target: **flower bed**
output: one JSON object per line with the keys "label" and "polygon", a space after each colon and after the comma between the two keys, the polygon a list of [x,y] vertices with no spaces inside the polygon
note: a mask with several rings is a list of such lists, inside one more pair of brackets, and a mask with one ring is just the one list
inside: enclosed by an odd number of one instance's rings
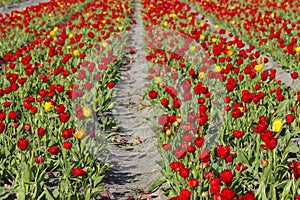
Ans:
{"label": "flower bed", "polygon": [[299,145],[299,92],[290,89],[276,80],[276,70],[264,71],[264,64],[268,62],[267,58],[261,56],[260,52],[255,51],[253,46],[243,50],[244,44],[240,38],[232,35],[229,39],[223,35],[227,32],[223,29],[213,32],[206,23],[197,17],[199,13],[191,11],[191,7],[179,1],[159,1],[143,0],[143,15],[148,51],[147,59],[149,64],[149,90],[146,96],[155,108],[157,117],[153,122],[158,136],[158,147],[163,157],[162,170],[163,177],[154,182],[150,189],[167,182],[169,187],[165,190],[170,199],[292,199],[299,198],[300,190],[299,168],[300,164]]}
{"label": "flower bed", "polygon": [[0,23],[1,31],[0,40],[1,44],[0,51],[1,62],[6,61],[4,62],[13,61],[17,57],[19,57],[26,52],[30,51],[34,46],[37,40],[43,40],[47,32],[52,31],[50,34],[54,33],[51,29],[53,27],[57,24],[61,24],[67,22],[74,13],[78,12],[82,12],[87,3],[92,1],[78,1],[80,0],[72,1],[74,0],[61,2],[52,0],[52,1],[41,3],[37,5],[26,8],[22,11],[13,11],[12,13],[4,15],[0,15]]}
{"label": "flower bed", "polygon": [[[59,6],[64,9],[55,12],[57,3],[51,2],[46,9],[42,9],[45,4],[40,7],[27,8],[28,16],[33,13],[32,9],[40,9],[40,15],[47,16],[49,24],[43,24],[37,35],[33,36],[29,32],[30,41],[15,36],[25,43],[25,49],[17,47],[8,60],[3,60],[0,84],[0,141],[1,145],[0,156],[1,160],[0,175],[1,197],[8,197],[22,199],[55,199],[59,198],[72,199],[90,199],[98,196],[103,187],[101,182],[107,167],[104,162],[105,157],[104,152],[107,133],[116,124],[110,113],[114,105],[111,99],[114,94],[114,85],[118,78],[118,69],[121,65],[127,39],[127,32],[130,28],[130,20],[132,1],[89,1],[85,2],[69,1],[71,14],[67,13],[69,6]],[[43,21],[32,15],[38,22]],[[49,16],[52,11],[53,15]]]}
{"label": "flower bed", "polygon": [[272,2],[266,1],[262,2],[257,0],[241,1],[224,0],[220,1],[217,0],[208,2],[204,0],[193,1],[185,1],[198,11],[203,12],[211,19],[213,23],[218,24],[224,28],[241,37],[246,42],[249,44],[255,45],[261,52],[268,56],[271,56],[279,65],[281,67],[290,72],[295,71],[299,73],[300,45],[299,39],[300,35],[299,6],[299,2],[295,1]]}

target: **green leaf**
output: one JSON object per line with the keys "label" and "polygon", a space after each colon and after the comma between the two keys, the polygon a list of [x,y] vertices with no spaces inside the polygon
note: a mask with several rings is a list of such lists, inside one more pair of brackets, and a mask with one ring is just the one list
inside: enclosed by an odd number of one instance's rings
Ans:
{"label": "green leaf", "polygon": [[248,165],[249,163],[249,161],[246,156],[245,153],[239,150],[237,152],[237,161],[240,162],[241,162]]}
{"label": "green leaf", "polygon": [[60,190],[56,189],[55,190],[54,189],[52,193],[54,197],[56,200],[59,196],[59,191]]}
{"label": "green leaf", "polygon": [[20,191],[16,193],[17,199],[20,200],[25,200],[25,193],[22,191]]}
{"label": "green leaf", "polygon": [[55,200],[55,198],[54,198],[52,193],[49,191],[47,187],[45,187],[45,191],[44,189],[46,195],[46,199],[51,200]]}
{"label": "green leaf", "polygon": [[257,191],[257,195],[255,195],[259,198],[257,199],[268,200],[269,200],[266,195],[266,186],[264,182],[261,182],[259,187]]}
{"label": "green leaf", "polygon": [[287,199],[287,197],[290,192],[293,181],[289,181],[286,185],[284,189],[283,190],[282,195],[281,193],[281,198],[279,199],[284,199],[282,200]]}
{"label": "green leaf", "polygon": [[0,188],[0,199],[4,199],[8,198],[8,197],[10,194],[7,190],[1,187]]}
{"label": "green leaf", "polygon": [[167,182],[166,178],[165,177],[161,177],[159,178],[158,178],[152,182],[152,183],[147,190],[148,192],[152,192],[153,191],[159,187],[166,182]]}
{"label": "green leaf", "polygon": [[297,146],[293,145],[288,145],[290,146],[287,146],[283,153],[282,158],[282,160],[285,160],[289,153],[298,153],[299,152],[299,148]]}

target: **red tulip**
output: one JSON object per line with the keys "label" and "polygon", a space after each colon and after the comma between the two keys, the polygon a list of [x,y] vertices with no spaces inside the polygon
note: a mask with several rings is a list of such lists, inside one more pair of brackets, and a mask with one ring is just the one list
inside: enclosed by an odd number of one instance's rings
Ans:
{"label": "red tulip", "polygon": [[46,130],[42,128],[38,128],[37,131],[38,136],[42,137],[46,134]]}
{"label": "red tulip", "polygon": [[9,118],[12,120],[16,119],[18,116],[17,112],[13,111],[12,110],[9,114]]}
{"label": "red tulip", "polygon": [[23,140],[25,139],[19,139],[17,143],[17,147],[21,150],[23,151],[27,149],[29,142],[29,140],[27,139]]}
{"label": "red tulip", "polygon": [[198,186],[199,184],[199,180],[197,178],[193,178],[193,179],[188,180],[188,185],[190,188],[194,188]]}
{"label": "red tulip", "polygon": [[287,114],[286,117],[286,121],[287,123],[291,123],[295,120],[295,116],[292,114]]}
{"label": "red tulip", "polygon": [[182,136],[183,141],[187,142],[191,142],[195,139],[194,138],[193,134],[187,133]]}
{"label": "red tulip", "polygon": [[234,137],[239,138],[243,137],[244,134],[246,134],[242,131],[240,130],[237,130],[233,131],[233,133]]}
{"label": "red tulip", "polygon": [[72,143],[70,141],[67,141],[63,142],[63,147],[66,149],[70,149],[72,147]]}
{"label": "red tulip", "polygon": [[232,180],[234,176],[234,175],[231,170],[225,170],[223,171],[222,171],[220,175],[220,179],[226,186],[230,186],[232,184]]}
{"label": "red tulip", "polygon": [[224,159],[228,156],[230,155],[230,148],[229,146],[225,146],[221,145],[216,148],[217,156]]}
{"label": "red tulip", "polygon": [[179,162],[172,162],[171,161],[170,166],[174,171],[180,171],[183,167],[184,169],[184,167],[183,163]]}
{"label": "red tulip", "polygon": [[174,152],[174,156],[178,159],[181,159],[185,157],[186,153],[186,150],[184,148],[180,147],[181,148],[177,148]]}
{"label": "red tulip", "polygon": [[6,125],[2,122],[0,124],[0,133],[3,133],[5,129]]}
{"label": "red tulip", "polygon": [[69,119],[70,117],[68,113],[64,112],[65,113],[60,113],[59,116],[60,121],[64,123],[66,123]]}
{"label": "red tulip", "polygon": [[162,147],[164,150],[169,150],[171,147],[171,145],[169,144],[163,144]]}
{"label": "red tulip", "polygon": [[158,93],[156,91],[152,90],[149,92],[149,97],[152,99],[156,99],[158,95]]}
{"label": "red tulip", "polygon": [[167,98],[163,98],[161,101],[161,105],[165,107],[166,106],[168,105],[169,101]]}
{"label": "red tulip", "polygon": [[236,193],[232,190],[228,188],[224,188],[221,192],[220,197],[221,195],[221,199],[223,199],[223,198],[227,200],[232,200],[234,198],[235,194]]}
{"label": "red tulip", "polygon": [[298,72],[292,72],[291,75],[292,80],[293,79],[297,79],[298,77]]}
{"label": "red tulip", "polygon": [[109,82],[107,85],[108,88],[110,89],[114,88],[115,84],[114,82]]}
{"label": "red tulip", "polygon": [[248,193],[244,194],[240,197],[238,197],[238,200],[255,200],[255,198],[256,200],[255,195],[253,191],[249,191],[251,192],[246,192]]}
{"label": "red tulip", "polygon": [[210,151],[208,149],[204,149],[204,150],[198,152],[198,157],[200,161],[205,163],[209,161],[210,159]]}
{"label": "red tulip", "polygon": [[24,124],[23,128],[24,128],[25,131],[29,131],[31,129],[31,125],[29,124]]}
{"label": "red tulip", "polygon": [[196,138],[194,141],[194,143],[196,146],[200,148],[200,146],[201,148],[204,142],[204,138]]}
{"label": "red tulip", "polygon": [[186,178],[190,175],[189,174],[190,169],[188,168],[181,168],[179,172],[179,173],[182,178]]}
{"label": "red tulip", "polygon": [[75,168],[73,169],[72,170],[72,174],[75,176],[84,176],[86,174],[86,170],[85,172],[82,168]]}
{"label": "red tulip", "polygon": [[48,152],[52,155],[58,154],[61,150],[59,146],[52,146],[48,148]]}
{"label": "red tulip", "polygon": [[45,159],[45,158],[39,156],[35,156],[35,162],[38,163],[43,163]]}

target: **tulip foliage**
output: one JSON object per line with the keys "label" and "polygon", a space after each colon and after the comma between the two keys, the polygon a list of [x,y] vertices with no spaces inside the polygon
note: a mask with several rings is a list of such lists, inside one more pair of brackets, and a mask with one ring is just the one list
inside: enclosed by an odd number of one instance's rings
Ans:
{"label": "tulip foliage", "polygon": [[118,69],[121,65],[125,53],[127,38],[127,32],[130,28],[131,21],[129,17],[132,13],[132,1],[110,1],[78,0],[56,1],[51,1],[27,8],[23,11],[15,11],[8,15],[0,16],[1,33],[0,38],[1,42],[0,119],[0,187],[0,198],[37,199],[89,199],[99,196],[103,188],[102,181],[107,167],[104,162],[105,156],[104,151],[107,134],[116,123],[111,114],[114,105],[111,100],[114,95],[114,86],[119,76]]}
{"label": "tulip foliage", "polygon": [[276,69],[265,70],[264,65],[269,62],[267,57],[262,56],[261,52],[256,50],[252,43],[247,47],[240,37],[229,34],[223,29],[212,30],[205,20],[205,16],[193,10],[190,5],[181,1],[149,0],[142,0],[145,33],[145,40],[148,47],[148,53],[146,57],[149,67],[148,73],[149,89],[145,96],[152,104],[155,111],[156,117],[152,122],[158,137],[158,147],[162,156],[162,171],[163,177],[154,182],[150,190],[166,182],[168,186],[166,193],[170,199],[265,199],[298,199],[300,192],[299,169],[300,165],[299,142],[299,119],[300,111],[299,107],[300,93],[282,84],[276,78]]}

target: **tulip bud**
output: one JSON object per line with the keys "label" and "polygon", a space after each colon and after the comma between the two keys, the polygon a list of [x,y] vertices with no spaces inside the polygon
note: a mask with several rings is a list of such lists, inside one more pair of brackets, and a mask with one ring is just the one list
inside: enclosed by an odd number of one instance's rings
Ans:
{"label": "tulip bud", "polygon": [[268,160],[262,160],[261,163],[263,167],[267,167],[269,163],[268,164]]}
{"label": "tulip bud", "polygon": [[172,130],[170,129],[169,128],[166,132],[166,135],[170,136],[172,134]]}

